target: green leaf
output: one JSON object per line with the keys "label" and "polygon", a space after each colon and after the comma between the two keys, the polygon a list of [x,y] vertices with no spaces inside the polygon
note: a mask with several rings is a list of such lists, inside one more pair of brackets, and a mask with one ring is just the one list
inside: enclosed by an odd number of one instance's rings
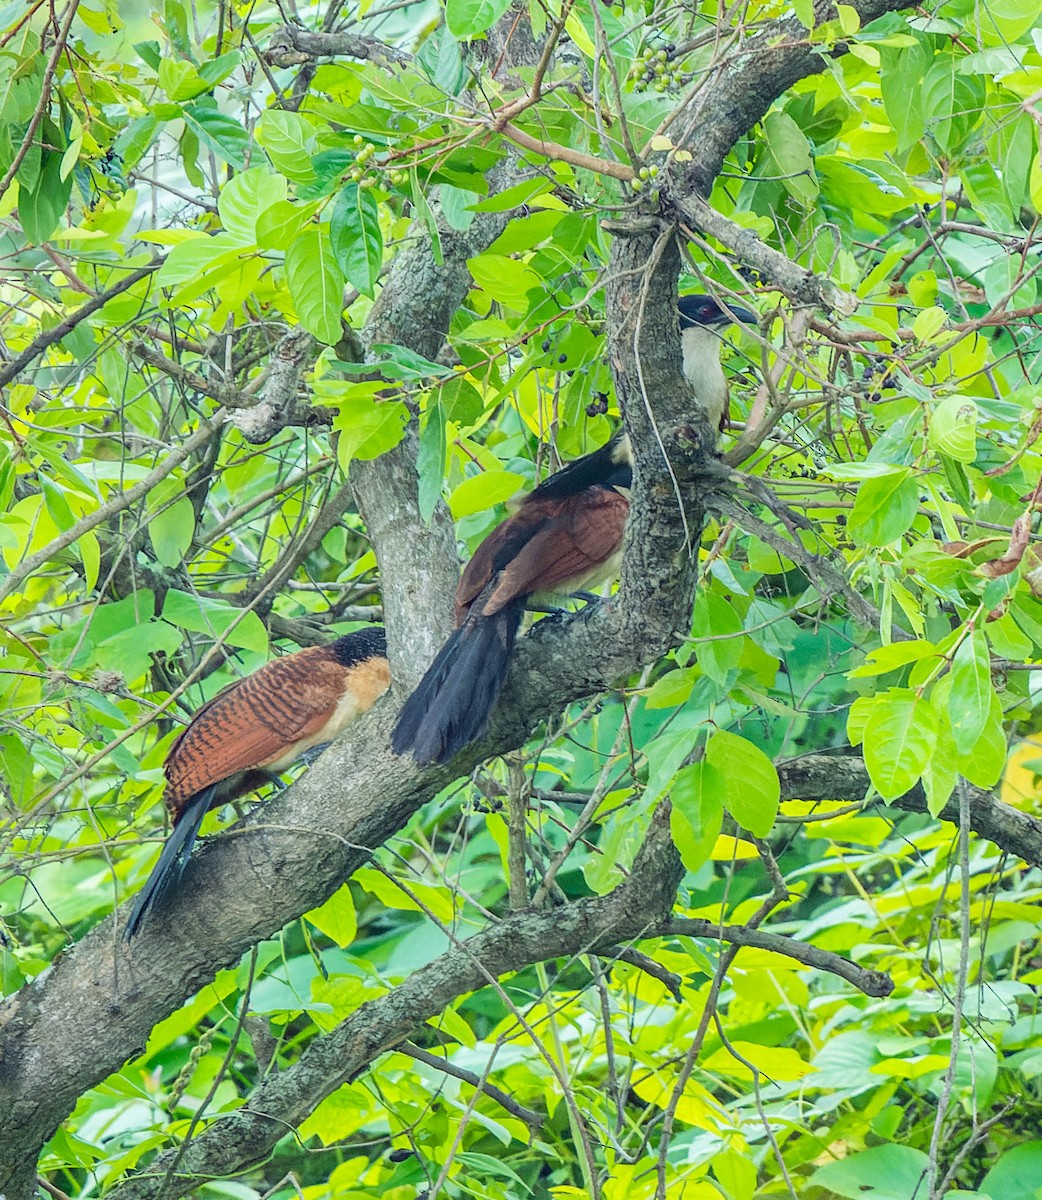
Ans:
{"label": "green leaf", "polygon": [[354,941],[357,925],[355,909],[350,888],[344,884],[324,904],[304,915],[312,925],[342,948],[347,948]]}
{"label": "green leaf", "polygon": [[370,189],[360,188],[357,184],[349,183],[340,191],[334,204],[330,222],[330,241],[345,279],[362,294],[373,296],[383,259],[383,243],[377,202]]}
{"label": "green leaf", "polygon": [[914,520],[918,506],[918,486],[910,470],[902,469],[878,478],[866,480],[860,485],[848,523],[849,532],[857,544],[881,547],[890,544],[905,534]]}
{"label": "green leaf", "polygon": [[268,109],[262,114],[254,134],[277,170],[293,182],[306,183],[314,180],[315,174],[312,164],[312,154],[315,148],[315,130],[308,120],[298,113],[280,109]]}
{"label": "green leaf", "polygon": [[282,200],[273,204],[257,215],[255,228],[256,242],[259,249],[285,252],[289,245],[312,215],[313,209],[309,206],[297,204],[288,200]]}
{"label": "green leaf", "polygon": [[423,190],[416,168],[412,168],[410,172],[410,184],[412,200],[418,215],[426,227],[431,243],[431,252],[435,265],[440,266],[444,265],[444,257],[441,245],[439,228],[432,209]]}
{"label": "green leaf", "polygon": [[917,314],[913,322],[912,331],[916,339],[920,341],[927,341],[939,332],[947,321],[947,314],[943,308],[935,306],[925,309]]}
{"label": "green leaf", "polygon": [[699,870],[708,860],[722,828],[726,783],[724,777],[716,767],[704,760],[681,768],[673,780],[669,793],[672,802],[671,819],[671,833],[686,869],[692,872]]}
{"label": "green leaf", "polygon": [[286,277],[301,325],[324,344],[333,345],[340,341],[342,334],[342,323],[344,278],[329,241],[318,228],[311,227],[302,231],[290,244],[286,252]]}
{"label": "green leaf", "polygon": [[206,634],[216,639],[225,634],[224,644],[266,654],[269,649],[267,632],[256,613],[237,607],[222,599],[198,596],[170,588],[165,597],[162,614],[163,620],[182,629]]}
{"label": "green leaf", "polygon": [[198,137],[200,142],[232,166],[240,170],[244,167],[246,151],[249,145],[249,136],[239,121],[221,112],[212,99],[206,98],[184,108],[183,115],[186,126]]}
{"label": "green leaf", "polygon": [[849,1200],[907,1200],[922,1193],[928,1162],[927,1156],[920,1150],[900,1145],[886,1144],[849,1155],[840,1161],[829,1163],[819,1169],[811,1176],[810,1183]]}
{"label": "green leaf", "polygon": [[467,379],[457,375],[440,385],[434,394],[445,413],[445,418],[463,426],[471,425],[479,420],[484,410],[484,403],[479,392]]}
{"label": "green leaf", "polygon": [[212,88],[229,76],[238,66],[243,58],[238,50],[232,50],[224,53],[199,67],[198,74]]}
{"label": "green leaf", "polygon": [[864,730],[864,759],[871,781],[885,801],[890,801],[909,791],[919,779],[937,744],[938,726],[937,715],[929,700],[908,689],[894,689],[876,699]]}
{"label": "green leaf", "polygon": [[493,470],[481,472],[465,480],[454,489],[449,499],[449,507],[456,521],[465,516],[488,509],[515,496],[525,484],[525,479],[515,473],[504,470]]}
{"label": "green leaf", "polygon": [[173,59],[168,57],[161,60],[158,70],[158,83],[171,101],[177,103],[194,98],[208,91],[210,86],[200,77],[193,64],[181,59]]}
{"label": "green leaf", "polygon": [[725,807],[739,824],[757,837],[766,837],[773,826],[780,802],[780,781],[775,766],[762,750],[746,739],[730,732],[718,731],[711,736],[706,747],[706,760],[719,771],[725,782]]}
{"label": "green leaf", "polygon": [[446,0],[445,17],[448,30],[455,38],[463,40],[475,37],[484,37],[490,29],[506,11],[509,6],[509,0]]}
{"label": "green leaf", "polygon": [[926,119],[930,112],[923,104],[921,93],[923,76],[934,52],[918,39],[912,46],[897,48],[886,46],[881,48],[880,86],[886,112],[898,135],[898,152],[905,151],[921,139],[926,129]]}
{"label": "green leaf", "polygon": [[1017,1145],[1010,1146],[1003,1151],[980,1183],[979,1190],[984,1194],[998,1200],[1038,1200],[1042,1170],[1042,1140],[1030,1140]]}
{"label": "green leaf", "polygon": [[175,568],[179,566],[192,543],[195,530],[195,512],[191,501],[186,497],[182,497],[151,517],[148,524],[149,537],[159,562],[166,567]]}
{"label": "green leaf", "polygon": [[423,911],[428,908],[435,918],[446,923],[452,921],[455,911],[452,895],[447,889],[423,883],[411,878],[405,881],[408,892],[383,873],[373,868],[364,867],[354,872],[353,881],[379,900],[381,904],[388,908],[405,911]]}
{"label": "green leaf", "polygon": [[505,256],[485,253],[469,259],[468,266],[476,286],[496,300],[521,313],[528,312],[528,292],[542,287],[542,280],[533,268],[522,262]]}
{"label": "green leaf", "polygon": [[772,161],[767,170],[767,174],[780,176],[782,184],[792,197],[805,207],[811,207],[817,198],[819,189],[809,141],[792,117],[785,112],[773,111],[765,117],[763,124],[766,148]]}
{"label": "green leaf", "polygon": [[863,664],[847,673],[847,678],[871,677],[890,672],[938,653],[936,645],[927,641],[915,640],[894,643],[869,651]]}
{"label": "green leaf", "polygon": [[254,167],[235,175],[222,189],[218,202],[218,211],[224,230],[244,245],[251,245],[257,242],[257,224],[261,214],[286,198],[287,186],[284,178],[263,167]]}
{"label": "green leaf", "polygon": [[948,700],[948,713],[954,742],[960,753],[967,754],[974,748],[988,721],[993,693],[987,640],[983,632],[975,629],[960,644],[953,659],[950,690]]}
{"label": "green leaf", "polygon": [[373,391],[384,391],[387,385],[381,382],[371,388],[366,385],[350,385],[349,389],[335,401],[339,410],[332,425],[340,434],[337,444],[337,457],[342,469],[346,470],[353,459],[367,460],[375,458],[396,446],[402,439],[409,416],[409,410],[401,400],[382,400],[374,397]]}
{"label": "green leaf", "polygon": [[18,206],[18,218],[26,238],[31,244],[39,245],[48,241],[55,231],[68,205],[72,187],[72,175],[62,180],[61,175],[62,154],[44,150],[41,160],[41,168],[35,185],[31,190],[23,188],[19,191]]}
{"label": "green leaf", "polygon": [[953,395],[944,398],[934,409],[930,417],[929,441],[938,451],[964,464],[972,463],[977,457],[976,436],[976,427],[979,411],[976,402],[967,397]]}
{"label": "green leaf", "polygon": [[950,154],[960,149],[980,121],[985,93],[983,82],[975,77],[969,77],[956,73],[956,57],[951,53],[940,53],[935,55],[925,75],[918,103],[927,117],[927,127],[943,152]]}
{"label": "green leaf", "polygon": [[428,523],[441,496],[447,449],[444,409],[439,405],[428,405],[425,421],[420,432],[420,443],[416,468],[418,479],[418,501],[421,518]]}
{"label": "green leaf", "polygon": [[695,642],[697,661],[704,673],[719,684],[726,685],[730,672],[736,669],[741,658],[745,637],[741,618],[730,603],[707,587],[700,587],[696,595],[692,620],[692,636]]}

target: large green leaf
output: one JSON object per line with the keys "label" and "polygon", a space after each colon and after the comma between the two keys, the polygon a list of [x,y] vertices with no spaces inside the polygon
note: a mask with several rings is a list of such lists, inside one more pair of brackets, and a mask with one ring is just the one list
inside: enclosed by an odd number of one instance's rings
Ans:
{"label": "large green leaf", "polygon": [[203,144],[232,166],[240,169],[244,166],[245,154],[249,144],[249,137],[240,122],[220,111],[215,102],[207,98],[185,107],[183,111],[183,117],[187,128],[191,130]]}
{"label": "large green leaf", "polygon": [[338,193],[330,219],[330,240],[339,265],[347,281],[363,294],[372,297],[383,259],[383,241],[380,226],[378,206],[371,189],[363,188],[354,183],[349,183]]}
{"label": "large green leaf", "polygon": [[329,240],[321,229],[312,227],[304,230],[293,239],[286,252],[286,277],[301,325],[322,342],[330,346],[339,342],[342,336],[342,324],[344,277]]}
{"label": "large green leaf", "polygon": [[958,647],[953,660],[948,705],[948,712],[953,739],[960,753],[970,753],[983,732],[989,716],[993,692],[987,640],[983,632],[974,628]]}
{"label": "large green leaf", "polygon": [[726,782],[724,803],[728,811],[741,826],[758,837],[766,837],[773,826],[780,802],[780,781],[774,765],[761,749],[743,737],[724,731],[718,731],[709,739],[706,749],[706,761],[716,768]]}
{"label": "large green leaf", "polygon": [[894,689],[875,700],[864,729],[864,756],[870,779],[884,800],[892,800],[910,790],[919,779],[937,744],[938,720],[930,701],[909,689]]}
{"label": "large green leaf", "polygon": [[285,200],[287,192],[286,179],[262,167],[255,167],[234,176],[222,189],[218,202],[218,212],[225,230],[244,245],[251,245],[257,242],[257,226],[260,215],[277,203]]}
{"label": "large green leaf", "polygon": [[918,487],[910,469],[893,469],[880,477],[867,479],[860,485],[848,525],[852,537],[860,544],[880,547],[890,544],[907,532],[913,521],[918,507]]}
{"label": "large green leaf", "polygon": [[684,767],[678,772],[670,788],[672,834],[686,869],[692,872],[696,871],[707,862],[721,831],[724,807],[727,792],[725,776],[706,759]]}
{"label": "large green leaf", "polygon": [[920,1150],[907,1146],[887,1144],[855,1153],[819,1168],[811,1178],[811,1183],[848,1200],[908,1200],[921,1194],[927,1170],[927,1156]]}
{"label": "large green leaf", "polygon": [[445,7],[445,17],[448,30],[455,38],[462,39],[484,36],[509,7],[509,0],[447,0]]}

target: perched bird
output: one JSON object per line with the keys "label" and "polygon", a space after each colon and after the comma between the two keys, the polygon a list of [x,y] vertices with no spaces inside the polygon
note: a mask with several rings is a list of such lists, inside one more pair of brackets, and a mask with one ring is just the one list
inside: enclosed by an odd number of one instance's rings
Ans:
{"label": "perched bird", "polygon": [[515,512],[486,536],[465,568],[456,595],[455,629],[406,703],[392,732],[392,747],[400,755],[411,750],[418,763],[446,762],[483,732],[505,680],[515,639],[527,603],[546,594],[569,594],[617,575],[633,472],[628,436],[620,433],[601,448],[563,467],[521,500]]}
{"label": "perched bird", "polygon": [[755,325],[759,322],[756,314],[740,305],[728,303],[725,310],[712,296],[704,294],[688,294],[680,297],[678,302],[683,360],[683,374],[714,428],[723,428],[728,401],[727,385],[720,359],[723,328],[734,322]]}
{"label": "perched bird", "polygon": [[228,686],[202,707],[172,745],[164,766],[166,786],[164,800],[174,826],[151,874],[134,903],[123,936],[132,939],[146,914],[163,900],[181,878],[206,811],[268,783],[305,753],[331,741],[341,729],[369,709],[390,685],[384,629],[371,626],[336,639],[331,644],[306,648],[268,662],[254,673]]}

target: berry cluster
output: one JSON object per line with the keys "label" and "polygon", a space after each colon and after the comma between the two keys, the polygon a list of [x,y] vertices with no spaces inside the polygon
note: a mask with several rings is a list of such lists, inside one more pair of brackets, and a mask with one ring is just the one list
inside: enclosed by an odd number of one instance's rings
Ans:
{"label": "berry cluster", "polygon": [[644,91],[651,87],[656,91],[661,93],[678,88],[690,82],[692,75],[681,70],[678,62],[674,60],[677,48],[674,42],[662,47],[646,47],[630,69],[630,78],[635,80],[635,91]]}
{"label": "berry cluster", "polygon": [[378,148],[372,142],[366,142],[362,135],[356,134],[353,139],[354,145],[358,148],[353,166],[347,173],[347,178],[362,188],[375,186],[383,175],[386,184],[398,187],[404,186],[408,179],[407,172],[401,170],[387,171],[385,164],[371,162]]}
{"label": "berry cluster", "polygon": [[636,178],[630,180],[630,186],[632,190],[637,192],[642,191],[646,184],[655,179],[659,173],[659,167],[655,163],[648,166],[643,166],[638,170]]}

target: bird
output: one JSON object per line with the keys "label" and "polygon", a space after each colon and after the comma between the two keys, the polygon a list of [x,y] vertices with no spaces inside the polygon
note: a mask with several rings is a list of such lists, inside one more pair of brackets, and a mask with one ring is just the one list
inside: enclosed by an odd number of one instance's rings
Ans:
{"label": "bird", "polygon": [[[524,610],[544,594],[573,594],[617,575],[628,508],[628,493],[632,478],[632,455],[627,435],[619,434],[598,450],[568,464],[516,504],[516,510],[483,541],[464,570],[456,595],[455,629],[403,707],[392,733],[392,747],[399,756],[411,751],[419,764],[445,763],[482,734],[504,683]],[[721,306],[708,294],[683,295],[678,302],[685,379],[715,426],[721,425],[726,405],[727,387],[720,361],[721,340],[717,330],[733,320],[756,323],[756,314],[738,305]]]}
{"label": "bird", "polygon": [[170,748],[164,766],[166,782],[164,801],[174,826],[149,877],[136,898],[124,930],[124,940],[133,939],[146,915],[165,901],[180,881],[206,812],[273,781],[296,760],[327,745],[341,729],[372,707],[391,683],[384,628],[372,626],[342,636],[327,645],[309,647],[272,660],[253,673],[229,685],[197,711]]}
{"label": "bird", "polygon": [[728,405],[728,389],[720,358],[723,329],[733,322],[758,325],[758,316],[743,306],[728,302],[724,308],[711,295],[697,293],[680,296],[678,303],[681,339],[683,374],[696,399],[705,410],[713,428],[723,428]]}
{"label": "bird", "polygon": [[418,764],[445,763],[482,734],[504,683],[524,608],[548,595],[573,594],[614,577],[618,572],[632,476],[632,459],[628,435],[619,432],[600,448],[564,466],[517,503],[515,511],[483,540],[464,569],[456,594],[455,611],[456,627],[405,704],[392,731],[392,747],[399,756],[411,751]]}

